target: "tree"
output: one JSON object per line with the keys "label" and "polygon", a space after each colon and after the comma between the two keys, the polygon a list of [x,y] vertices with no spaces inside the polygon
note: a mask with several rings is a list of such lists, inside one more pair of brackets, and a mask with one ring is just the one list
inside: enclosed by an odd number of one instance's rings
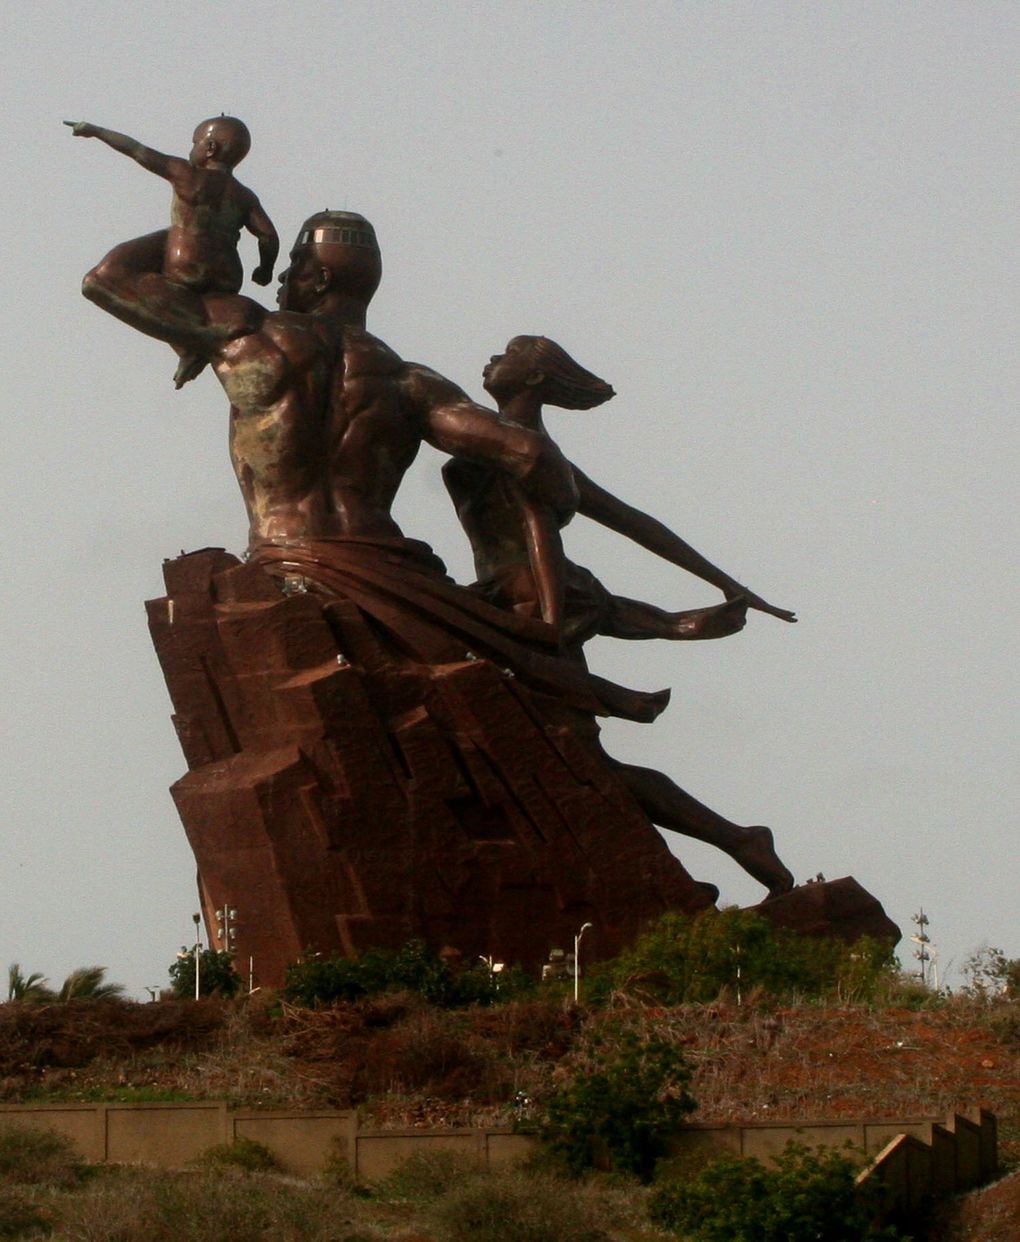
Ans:
{"label": "tree", "polygon": [[874,1223],[880,1209],[882,1193],[876,1182],[857,1183],[857,1175],[863,1160],[852,1153],[820,1148],[814,1151],[792,1143],[766,1165],[754,1157],[722,1156],[693,1177],[661,1184],[652,1195],[648,1210],[655,1224],[692,1242],[907,1242],[894,1226],[883,1227]]}
{"label": "tree", "polygon": [[[207,949],[201,951],[199,962],[199,993],[204,996],[215,994],[227,997],[235,996],[244,984],[235,969],[231,955],[226,949],[218,951]],[[195,951],[183,949],[169,969],[169,975],[174,996],[180,999],[195,998]]]}
{"label": "tree", "polygon": [[1020,994],[1020,959],[1008,959],[1003,951],[997,947],[985,943],[973,952],[965,961],[962,968],[962,973],[967,981],[963,989],[964,993],[974,999],[988,1001],[998,997],[1016,999]]}
{"label": "tree", "polygon": [[19,963],[12,963],[9,967],[8,1001],[19,1001],[40,1002],[51,1001],[55,998],[53,992],[48,986],[48,980],[41,973],[34,973],[27,976],[23,975]]}
{"label": "tree", "polygon": [[592,1166],[602,1152],[613,1169],[634,1173],[643,1180],[650,1181],[657,1159],[664,1153],[667,1141],[696,1104],[687,1089],[691,1072],[679,1048],[665,1040],[653,1038],[643,1040],[631,1030],[612,1032],[608,1029],[592,1037],[589,1048],[575,1058],[573,1077],[545,1101],[539,1129],[543,1139],[575,1175]]}
{"label": "tree", "polygon": [[66,977],[59,991],[53,999],[62,1002],[77,1000],[102,1000],[122,998],[125,988],[120,984],[103,982],[107,967],[97,966],[76,968]]}

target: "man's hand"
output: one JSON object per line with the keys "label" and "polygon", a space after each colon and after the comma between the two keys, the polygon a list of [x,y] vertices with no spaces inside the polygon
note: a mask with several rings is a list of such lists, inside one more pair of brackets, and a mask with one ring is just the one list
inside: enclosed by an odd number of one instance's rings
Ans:
{"label": "man's hand", "polygon": [[251,277],[252,281],[261,286],[265,286],[269,285],[272,279],[272,265],[267,266],[262,263],[254,269]]}
{"label": "man's hand", "polygon": [[82,137],[95,137],[97,133],[98,127],[91,123],[84,121],[73,122],[71,121],[64,121],[63,123],[72,129],[73,136]]}

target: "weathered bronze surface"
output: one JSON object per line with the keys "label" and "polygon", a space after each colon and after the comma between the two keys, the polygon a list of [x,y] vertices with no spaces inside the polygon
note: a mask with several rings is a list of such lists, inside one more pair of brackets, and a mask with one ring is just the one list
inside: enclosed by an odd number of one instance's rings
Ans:
{"label": "weathered bronze surface", "polygon": [[[238,118],[222,116],[198,123],[192,138],[192,149],[187,159],[162,154],[123,134],[86,122],[66,122],[76,137],[94,137],[140,164],[143,168],[169,181],[173,190],[170,228],[119,246],[120,262],[139,271],[159,272],[169,281],[201,293],[237,293],[243,282],[243,271],[237,248],[242,227],[258,239],[259,263],[252,273],[252,281],[263,286],[270,284],[279,250],[278,234],[255,194],[235,179],[232,169],[249,153],[251,141],[247,127]],[[183,354],[174,377],[177,388],[195,377],[205,366],[204,356]]]}
{"label": "weathered bronze surface", "polygon": [[[703,806],[660,773],[615,762],[598,745],[597,715],[652,721],[669,698],[612,684],[588,671],[581,646],[596,633],[632,638],[709,639],[738,632],[749,608],[794,620],[718,569],[662,524],[607,493],[567,461],[541,422],[542,403],[588,409],[613,391],[544,338],[518,337],[484,371],[498,415],[425,366],[406,362],[365,329],[366,312],[383,270],[373,227],[355,212],[320,212],[306,220],[282,274],[276,312],[236,293],[236,242],[206,237],[231,194],[215,182],[216,211],[188,213],[192,172],[225,163],[220,121],[200,125],[186,173],[119,134],[77,125],[174,181],[176,215],[192,248],[173,249],[173,230],[116,247],[84,278],[84,295],[117,318],[178,351],[185,380],[209,364],[230,400],[230,453],[250,520],[246,564],[216,549],[184,556],[166,565],[167,597],[148,604],[150,624],[190,771],[173,792],[197,860],[205,915],[226,903],[258,912],[238,928],[238,950],[254,956],[260,982],[279,983],[285,965],[307,947],[352,953],[422,935],[431,945],[536,965],[590,921],[595,956],[616,952],[655,914],[666,909],[700,910],[716,899],[715,887],[694,881],[666,848],[654,823],[711,843],[733,856],[790,916],[792,878],[777,856],[768,828],[736,826]],[[714,607],[675,613],[613,594],[564,555],[560,531],[576,510],[718,587],[726,599]],[[391,514],[394,495],[424,440],[450,455],[445,478],[474,551],[479,581],[473,589],[454,584],[430,547],[404,536]],[[260,238],[260,279],[272,268],[271,226],[260,209],[244,221]]]}

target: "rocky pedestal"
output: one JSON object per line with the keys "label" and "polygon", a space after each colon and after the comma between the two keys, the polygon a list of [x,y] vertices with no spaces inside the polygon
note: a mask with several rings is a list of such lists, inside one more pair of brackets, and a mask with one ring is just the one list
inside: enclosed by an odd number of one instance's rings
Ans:
{"label": "rocky pedestal", "polygon": [[256,982],[274,987],[305,949],[352,955],[369,946],[397,947],[418,936],[436,949],[452,945],[469,961],[479,954],[536,968],[554,947],[568,948],[582,923],[594,924],[584,943],[592,958],[617,954],[649,919],[670,908],[694,912],[711,904],[712,892],[691,879],[597,749],[572,734],[553,704],[486,660],[468,658],[430,666],[395,657],[355,606],[302,593],[286,595],[265,571],[212,548],[165,563],[166,597],[147,603],[150,629],[173,702],[175,726],[190,770],[171,790],[196,858],[207,927],[215,927],[214,911],[225,905],[237,908],[237,951],[242,963],[252,956]]}

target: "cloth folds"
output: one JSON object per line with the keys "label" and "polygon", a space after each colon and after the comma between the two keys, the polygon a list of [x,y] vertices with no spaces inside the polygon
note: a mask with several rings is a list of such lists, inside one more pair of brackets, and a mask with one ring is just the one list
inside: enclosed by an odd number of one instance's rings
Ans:
{"label": "cloth folds", "polygon": [[498,608],[449,577],[443,563],[424,542],[397,537],[370,538],[347,537],[332,539],[259,541],[249,549],[248,559],[275,576],[300,575],[317,593],[348,599],[379,626],[406,656],[426,664],[482,656],[511,672],[525,684],[584,712],[645,722],[653,721],[667,705],[670,691],[645,692],[630,689],[594,675],[560,653],[554,630],[543,621]]}

